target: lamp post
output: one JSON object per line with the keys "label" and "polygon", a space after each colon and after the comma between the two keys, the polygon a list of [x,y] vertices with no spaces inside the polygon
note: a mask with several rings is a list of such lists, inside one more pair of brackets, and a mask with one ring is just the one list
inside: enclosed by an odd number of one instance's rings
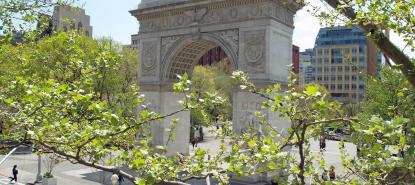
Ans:
{"label": "lamp post", "polygon": [[41,154],[37,154],[38,156],[38,163],[37,176],[35,181],[36,183],[41,182],[42,182],[42,178],[41,165]]}

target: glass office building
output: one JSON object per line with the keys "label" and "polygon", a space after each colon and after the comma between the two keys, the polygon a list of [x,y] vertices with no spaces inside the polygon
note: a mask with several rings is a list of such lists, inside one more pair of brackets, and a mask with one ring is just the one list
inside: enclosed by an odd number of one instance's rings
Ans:
{"label": "glass office building", "polygon": [[325,86],[330,93],[333,99],[344,102],[358,102],[364,100],[366,81],[368,75],[377,75],[378,65],[381,61],[381,56],[374,44],[367,40],[364,32],[358,26],[350,27],[321,28],[316,39],[313,51],[311,64],[313,68],[313,81]]}

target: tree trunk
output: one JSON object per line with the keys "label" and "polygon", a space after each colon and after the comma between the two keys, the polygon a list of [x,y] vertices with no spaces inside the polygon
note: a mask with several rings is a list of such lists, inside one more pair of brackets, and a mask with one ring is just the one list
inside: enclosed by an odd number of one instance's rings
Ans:
{"label": "tree trunk", "polygon": [[299,143],[298,141],[299,147],[300,163],[299,162],[300,174],[299,172],[298,176],[300,179],[300,183],[301,185],[305,185],[305,175],[304,177],[305,171],[305,160],[304,149],[304,145],[306,129],[307,128],[305,124],[303,124],[302,126],[301,135],[299,139],[298,137]]}

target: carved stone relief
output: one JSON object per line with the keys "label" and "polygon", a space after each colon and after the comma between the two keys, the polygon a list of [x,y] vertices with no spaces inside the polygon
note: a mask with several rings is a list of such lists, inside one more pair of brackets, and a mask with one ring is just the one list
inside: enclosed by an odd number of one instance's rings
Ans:
{"label": "carved stone relief", "polygon": [[223,23],[235,21],[241,21],[259,18],[271,17],[289,25],[293,24],[292,16],[283,5],[280,5],[266,1],[253,2],[253,3],[240,2],[241,4],[222,2],[225,5],[217,6],[198,7],[190,10],[185,10],[179,14],[168,16],[162,16],[149,19],[140,20],[141,27],[140,28],[140,32],[148,32],[163,29],[163,30],[183,27],[202,24],[208,24]]}
{"label": "carved stone relief", "polygon": [[256,130],[260,130],[258,122],[258,117],[255,116],[255,112],[259,111],[265,114],[264,110],[261,108],[262,104],[262,103],[254,101],[247,101],[243,102],[239,102],[239,115],[237,119],[238,124],[240,129],[239,132],[243,133],[247,131],[248,131],[249,127],[253,127]]}
{"label": "carved stone relief", "polygon": [[175,42],[176,42],[180,39],[183,38],[183,35],[175,35],[173,36],[163,37],[161,43],[161,57],[164,59],[162,60],[163,62],[165,58],[167,53]]}
{"label": "carved stone relief", "polygon": [[143,48],[142,49],[142,64],[141,66],[142,76],[154,76],[156,75],[157,61],[157,52],[157,44],[159,44],[155,41],[144,41],[142,44]]}
{"label": "carved stone relief", "polygon": [[204,17],[208,11],[209,10],[205,7],[203,8],[194,8],[193,10],[189,10],[184,12],[184,15],[188,16],[192,20],[192,24],[199,24],[199,23]]}
{"label": "carved stone relief", "polygon": [[237,29],[231,29],[233,30],[228,30],[213,32],[212,34],[216,35],[222,39],[231,47],[232,51],[233,52],[237,55],[238,54],[239,46],[239,30]]}
{"label": "carved stone relief", "polygon": [[265,30],[256,30],[254,31],[248,31],[244,33],[245,44],[244,53],[246,64],[246,68],[248,72],[264,72],[265,70]]}

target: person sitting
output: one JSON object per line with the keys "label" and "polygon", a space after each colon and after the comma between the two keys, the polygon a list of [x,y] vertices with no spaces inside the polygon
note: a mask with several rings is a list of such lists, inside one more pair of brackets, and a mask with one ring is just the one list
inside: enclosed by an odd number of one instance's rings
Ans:
{"label": "person sitting", "polygon": [[330,170],[329,176],[331,181],[335,180],[336,176],[335,171],[334,172],[335,168],[336,167],[332,166],[331,165]]}

